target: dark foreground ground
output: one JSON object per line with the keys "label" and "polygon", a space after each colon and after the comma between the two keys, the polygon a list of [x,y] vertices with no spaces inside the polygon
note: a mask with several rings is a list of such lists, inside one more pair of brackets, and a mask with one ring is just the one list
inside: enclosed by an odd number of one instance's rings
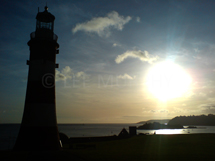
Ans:
{"label": "dark foreground ground", "polygon": [[215,160],[215,134],[182,134],[180,135],[148,135],[136,136],[129,138],[117,140],[110,141],[94,142],[69,144],[65,145],[63,150],[59,151],[26,152],[0,151],[0,161],[13,160],[47,160],[51,161],[55,160],[88,161],[146,161],[183,161],[188,160],[190,161]]}

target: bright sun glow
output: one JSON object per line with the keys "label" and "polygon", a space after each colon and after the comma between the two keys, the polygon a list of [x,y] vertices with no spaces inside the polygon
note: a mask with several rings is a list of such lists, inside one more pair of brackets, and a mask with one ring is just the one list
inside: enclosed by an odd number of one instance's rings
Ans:
{"label": "bright sun glow", "polygon": [[192,81],[191,77],[179,66],[175,64],[172,62],[163,62],[156,65],[151,69],[150,69],[146,78],[148,90],[156,97],[161,100],[164,101],[171,100],[169,99],[180,97],[187,92]]}

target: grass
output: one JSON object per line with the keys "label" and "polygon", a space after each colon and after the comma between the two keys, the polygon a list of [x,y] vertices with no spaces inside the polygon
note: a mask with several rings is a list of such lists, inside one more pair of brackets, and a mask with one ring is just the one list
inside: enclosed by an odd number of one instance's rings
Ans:
{"label": "grass", "polygon": [[214,152],[215,148],[215,134],[191,134],[189,135],[156,135],[136,136],[128,139],[122,140],[113,141],[96,143],[96,149],[77,149],[71,150],[72,153],[78,155],[86,156],[86,159],[91,160],[97,161],[102,160],[124,160],[122,161],[129,160],[182,160],[180,159],[187,160],[198,160],[214,158],[215,156]]}
{"label": "grass", "polygon": [[[136,136],[131,138],[111,141],[83,143],[79,144],[73,144],[73,149],[66,148],[62,151],[45,153],[39,155],[38,159],[41,160],[42,156],[47,155],[43,159],[52,158],[55,160],[77,160],[77,156],[83,160],[92,161],[133,161],[148,160],[153,161],[184,160],[210,160],[215,158],[214,149],[215,151],[215,134],[182,134],[180,135],[150,135]],[[15,160],[13,159],[29,160],[29,157],[33,155],[32,152],[25,152],[1,151],[0,154],[5,160]],[[69,145],[65,145],[65,147],[69,147]],[[36,156],[35,152],[33,156]],[[32,157],[36,159],[37,157]]]}

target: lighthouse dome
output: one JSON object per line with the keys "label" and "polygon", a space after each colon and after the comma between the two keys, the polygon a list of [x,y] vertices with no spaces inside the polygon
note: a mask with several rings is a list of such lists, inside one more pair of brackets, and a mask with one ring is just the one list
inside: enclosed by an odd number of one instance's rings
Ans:
{"label": "lighthouse dome", "polygon": [[53,31],[55,16],[53,15],[49,12],[48,13],[48,8],[49,7],[45,6],[45,10],[42,12],[38,12],[37,16],[36,17],[37,21],[36,30],[41,29],[48,29],[52,31]]}
{"label": "lighthouse dome", "polygon": [[53,15],[49,12],[48,13],[48,8],[49,7],[45,6],[45,10],[42,12],[38,12],[37,16],[36,17],[37,20],[44,22],[53,22],[55,20],[55,16]]}

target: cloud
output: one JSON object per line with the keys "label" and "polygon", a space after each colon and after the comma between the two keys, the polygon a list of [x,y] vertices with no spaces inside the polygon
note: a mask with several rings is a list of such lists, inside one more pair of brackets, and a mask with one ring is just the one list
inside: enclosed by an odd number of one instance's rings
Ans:
{"label": "cloud", "polygon": [[57,81],[61,80],[65,80],[67,78],[61,73],[59,72],[61,71],[56,70],[55,73],[55,80]]}
{"label": "cloud", "polygon": [[118,30],[122,30],[125,24],[129,22],[132,18],[130,16],[124,17],[119,15],[116,11],[111,11],[113,12],[108,13],[106,17],[100,17],[94,18],[89,21],[82,23],[76,24],[76,25],[72,30],[73,34],[74,34],[79,31],[91,32],[96,33],[100,36],[109,36],[110,34],[110,28],[112,27]]}
{"label": "cloud", "polygon": [[215,104],[209,103],[205,104],[203,104],[199,105],[201,111],[205,113],[215,113]]}
{"label": "cloud", "polygon": [[160,113],[169,113],[169,111],[167,110],[159,110]]}
{"label": "cloud", "polygon": [[85,73],[82,71],[76,73],[68,66],[67,66],[61,70],[61,72],[57,70],[55,72],[55,80],[57,81],[71,79],[74,77],[79,78],[84,78],[86,77],[86,73]]}
{"label": "cloud", "polygon": [[85,74],[82,70],[81,72],[77,72],[76,75],[77,78],[85,78],[86,76],[86,72]]}
{"label": "cloud", "polygon": [[66,68],[63,68],[61,72],[57,70],[56,69],[55,78],[56,81],[70,79],[72,78],[73,73],[72,69],[68,66],[64,67]]}
{"label": "cloud", "polygon": [[209,104],[201,104],[199,107],[203,109],[215,109],[215,104],[207,103]]}
{"label": "cloud", "polygon": [[198,53],[202,50],[197,49],[199,48],[194,48],[194,50],[197,54]]}
{"label": "cloud", "polygon": [[130,50],[126,51],[126,52],[122,54],[117,56],[115,60],[115,62],[119,64],[120,63],[124,61],[124,59],[126,59],[128,57],[139,58],[141,61],[151,63],[154,61],[155,61],[160,57],[156,56],[152,56],[146,51],[137,50],[129,51]]}
{"label": "cloud", "polygon": [[199,56],[193,56],[194,59],[200,59],[198,60],[203,59]]}
{"label": "cloud", "polygon": [[128,79],[132,80],[136,78],[134,77],[136,76],[132,77],[126,73],[124,75],[120,75],[116,78],[123,79]]}
{"label": "cloud", "polygon": [[154,110],[150,110],[151,113],[156,113],[158,111]]}
{"label": "cloud", "polygon": [[140,17],[136,17],[136,21],[139,22],[140,22]]}
{"label": "cloud", "polygon": [[115,43],[114,42],[113,47],[120,46],[122,45],[120,45]]}

